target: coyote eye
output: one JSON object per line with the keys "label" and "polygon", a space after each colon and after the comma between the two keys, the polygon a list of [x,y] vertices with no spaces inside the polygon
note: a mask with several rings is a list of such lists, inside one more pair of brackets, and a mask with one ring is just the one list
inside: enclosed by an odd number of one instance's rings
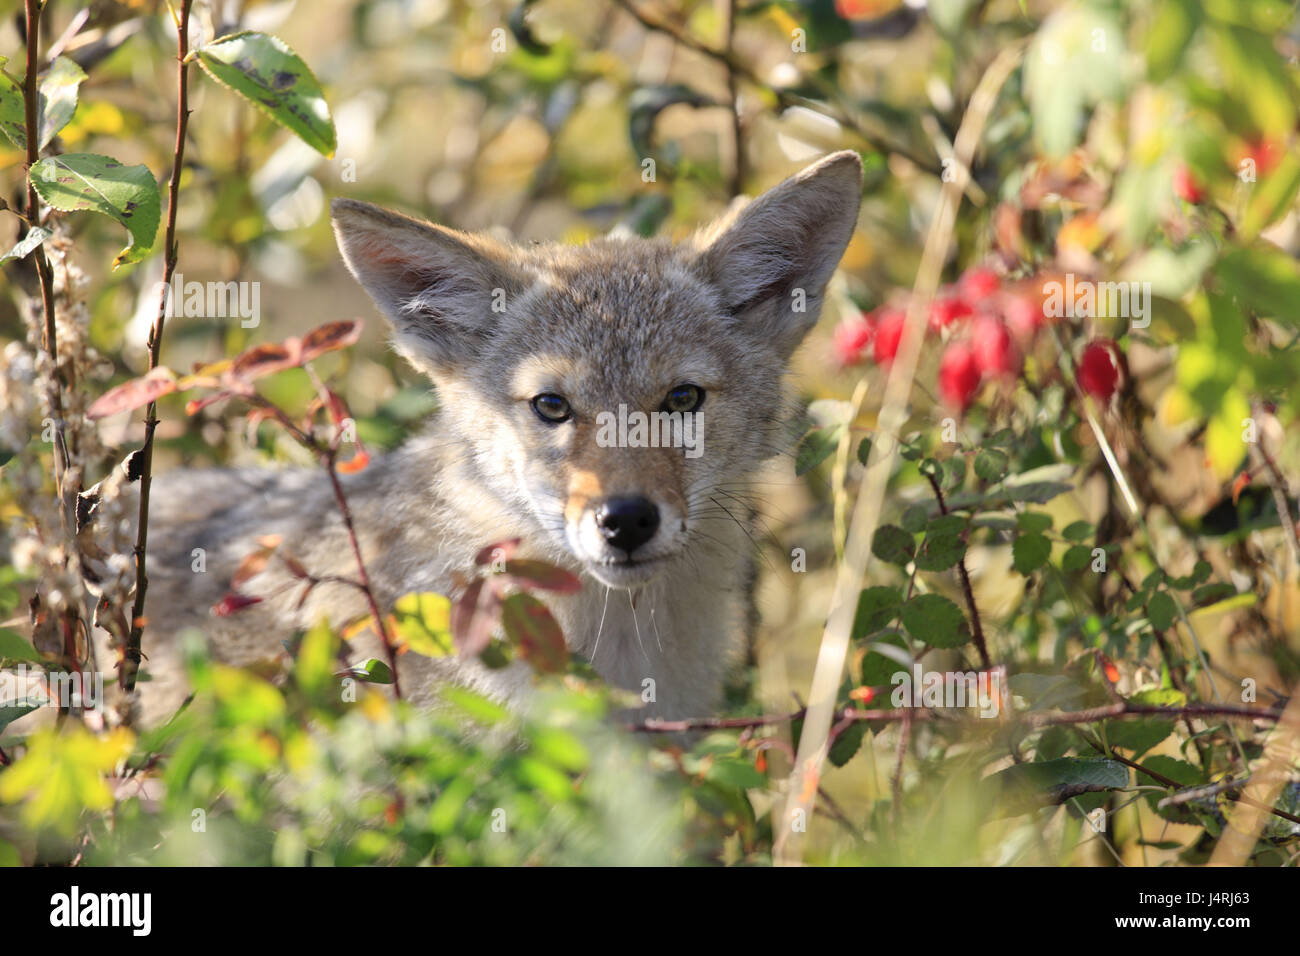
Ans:
{"label": "coyote eye", "polygon": [[545,393],[535,396],[531,401],[531,405],[536,414],[544,421],[550,424],[558,424],[572,418],[572,410],[568,401],[560,395],[549,393]]}
{"label": "coyote eye", "polygon": [[669,412],[694,412],[702,406],[705,396],[704,389],[685,383],[670,390],[662,405],[663,410]]}

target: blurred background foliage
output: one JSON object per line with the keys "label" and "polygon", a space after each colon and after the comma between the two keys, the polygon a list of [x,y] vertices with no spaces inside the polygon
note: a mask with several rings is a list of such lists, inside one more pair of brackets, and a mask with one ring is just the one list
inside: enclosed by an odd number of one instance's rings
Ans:
{"label": "blurred background foliage", "polygon": [[[519,241],[579,242],[612,230],[679,236],[835,148],[859,150],[867,170],[860,223],[831,288],[825,316],[798,358],[794,384],[804,400],[845,400],[864,374],[871,387],[853,428],[871,431],[884,370],[844,367],[831,348],[836,323],[896,302],[911,285],[953,153],[952,142],[978,81],[998,52],[1019,44],[1025,61],[998,93],[976,155],[944,278],[983,264],[1007,282],[1065,272],[1154,283],[1153,326],[1138,331],[1119,315],[1066,323],[1027,351],[1019,385],[995,382],[963,423],[958,457],[972,457],[998,427],[1013,430],[1002,471],[1054,468],[1075,490],[1040,504],[1058,528],[1086,521],[1102,542],[1123,541],[1129,577],[1187,574],[1199,558],[1251,604],[1202,608],[1196,623],[1221,681],[1247,675],[1284,692],[1300,678],[1300,594],[1278,513],[1259,470],[1238,502],[1246,448],[1223,437],[1245,414],[1259,414],[1282,474],[1300,475],[1296,380],[1300,313],[1296,59],[1300,32],[1294,4],[1277,0],[1034,2],[1030,0],[288,0],[213,3],[195,3],[196,43],[243,28],[276,34],[304,58],[322,84],[338,131],[335,155],[323,156],[225,90],[195,77],[178,221],[184,280],[259,281],[262,322],[178,318],[169,322],[163,360],[178,369],[374,310],[340,263],[328,225],[328,199],[346,195]],[[312,689],[326,677],[297,672],[280,688],[194,655],[192,673],[205,692],[169,731],[95,746],[74,735],[0,738],[39,757],[0,796],[23,807],[23,818],[0,817],[0,857],[169,862],[764,862],[770,857],[772,788],[788,768],[789,734],[725,733],[653,752],[603,726],[604,693],[575,675],[548,719],[524,726],[468,696],[459,702],[486,725],[510,724],[520,747],[486,731],[468,744],[452,728],[464,714],[413,715],[366,690],[367,706],[339,714]],[[1113,791],[1018,816],[977,780],[1010,763],[1005,744],[920,729],[895,768],[897,731],[865,724],[824,780],[827,811],[815,817],[809,858],[817,862],[1002,863],[1202,861],[1213,839],[1212,813],[1179,821]],[[852,458],[841,473],[829,453],[773,474],[762,529],[761,631],[728,695],[731,713],[787,712],[807,689],[835,574],[834,511],[862,471]],[[76,112],[50,151],[101,152],[167,177],[174,138],[175,29],[163,3],[49,2],[45,38],[87,71]],[[1076,666],[1079,651],[1103,648],[1118,662],[1123,693],[1168,685],[1139,606],[1119,613],[1106,587],[1022,571],[1005,528],[991,519],[967,555],[995,657],[1026,673]],[[111,363],[94,388],[142,373],[162,256],[110,270],[122,229],[104,217],[68,217],[78,265],[88,273],[89,340]],[[362,344],[318,363],[358,419],[359,437],[374,448],[398,445],[437,400],[384,345],[381,322],[369,320]],[[1128,521],[1058,360],[1099,336],[1122,344],[1130,382],[1106,428],[1144,503],[1151,533]],[[162,400],[156,466],[303,459],[301,450],[268,425],[251,434],[223,408],[188,417],[176,395]],[[924,352],[909,423],[917,451],[891,480],[891,514],[929,498],[918,460],[938,447],[937,350]],[[299,413],[316,393],[297,369],[258,382],[274,402]],[[21,74],[21,3],[0,0],[0,54]],[[22,208],[22,153],[0,139],[0,174],[9,206]],[[1040,760],[1091,751],[1051,730],[1024,742]],[[139,447],[139,420],[120,415],[101,430],[109,447]],[[0,300],[0,334],[22,341],[21,294]],[[1114,814],[1108,834],[1084,836],[1081,814],[1097,805]],[[1281,851],[1264,850],[1260,862],[1294,861],[1294,833],[1280,832]],[[1187,767],[1187,741],[1159,738],[1156,751]],[[493,839],[492,810],[509,807],[512,839]],[[33,287],[22,261],[4,267],[16,294]],[[17,614],[20,591],[7,568],[5,615]],[[844,690],[865,680],[863,640]],[[0,501],[7,522],[24,520],[11,495]],[[40,784],[65,763],[68,789]],[[1227,764],[1205,764],[1196,781],[1216,780]],[[193,831],[196,808],[212,813],[208,831]],[[806,569],[791,569],[793,548],[806,552]],[[879,565],[880,584],[907,582]],[[94,784],[112,767],[110,797]],[[8,216],[4,248],[20,234]],[[1070,543],[1054,537],[1056,566]],[[954,582],[930,585],[958,599]]]}

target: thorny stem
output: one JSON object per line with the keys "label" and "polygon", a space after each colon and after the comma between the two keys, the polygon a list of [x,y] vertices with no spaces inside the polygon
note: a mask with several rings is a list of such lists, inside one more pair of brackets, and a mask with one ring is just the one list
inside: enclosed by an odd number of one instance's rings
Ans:
{"label": "thorny stem", "polygon": [[[171,282],[177,263],[178,253],[176,230],[178,200],[189,114],[188,101],[188,54],[189,22],[192,0],[182,0],[177,25],[178,97],[176,134],[168,195],[168,212],[164,243],[164,268],[158,309],[148,340],[150,371],[158,367]],[[145,601],[148,584],[146,560],[154,439],[154,434],[158,423],[156,402],[149,402],[146,415],[136,544],[134,550],[136,565],[136,584],[129,632],[119,668],[119,684],[127,694],[133,692],[140,662]]]}
{"label": "thorny stem", "polygon": [[[959,559],[957,566],[965,598],[970,614],[973,638],[980,656],[983,668],[987,669],[992,666],[987,650],[985,638],[964,555]],[[941,513],[946,516],[949,512],[939,482],[933,474],[928,474],[927,477],[935,494]]]}

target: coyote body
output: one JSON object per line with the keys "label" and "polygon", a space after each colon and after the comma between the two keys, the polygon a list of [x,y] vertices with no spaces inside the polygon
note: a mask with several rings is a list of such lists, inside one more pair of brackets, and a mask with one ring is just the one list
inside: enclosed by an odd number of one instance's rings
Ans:
{"label": "coyote body", "polygon": [[[745,625],[752,564],[750,516],[755,474],[785,445],[784,380],[789,356],[817,319],[824,290],[856,224],[862,167],[855,153],[833,154],[685,242],[606,238],[581,246],[508,246],[344,199],[332,207],[336,234],[347,265],[393,324],[397,348],[434,381],[440,405],[424,433],[342,481],[373,590],[384,609],[405,593],[431,591],[454,597],[483,546],[519,537],[518,555],[569,568],[584,584],[575,595],[543,594],[569,645],[611,683],[642,695],[645,717],[704,717],[718,704],[725,672]],[[320,584],[299,604],[304,586],[277,560],[240,588],[261,601],[225,619],[209,616],[240,563],[267,534],[316,577],[356,578],[356,561],[327,476],[318,470],[212,470],[172,472],[155,480],[150,526],[144,667],[155,679],[140,686],[141,720],[156,723],[177,707],[185,695],[175,634],[190,626],[204,632],[216,658],[246,667],[278,657],[285,637],[326,617],[335,625],[367,613],[361,593],[344,583]],[[531,673],[523,663],[491,671],[472,658],[431,658],[407,652],[398,659],[403,696],[430,704],[440,682],[459,681],[517,706],[525,701]],[[597,426],[603,413],[681,412],[697,416],[696,447],[622,447]],[[385,656],[369,633],[348,649],[358,658]]]}

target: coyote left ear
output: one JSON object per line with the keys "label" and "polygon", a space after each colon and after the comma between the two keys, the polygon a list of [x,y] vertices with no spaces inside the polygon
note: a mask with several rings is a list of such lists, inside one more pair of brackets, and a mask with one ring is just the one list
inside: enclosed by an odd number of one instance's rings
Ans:
{"label": "coyote left ear", "polygon": [[695,240],[701,247],[698,266],[705,278],[721,291],[726,307],[766,339],[785,358],[793,351],[818,318],[824,290],[856,227],[861,196],[862,164],[857,153],[845,150],[830,155],[783,182],[704,232]]}

